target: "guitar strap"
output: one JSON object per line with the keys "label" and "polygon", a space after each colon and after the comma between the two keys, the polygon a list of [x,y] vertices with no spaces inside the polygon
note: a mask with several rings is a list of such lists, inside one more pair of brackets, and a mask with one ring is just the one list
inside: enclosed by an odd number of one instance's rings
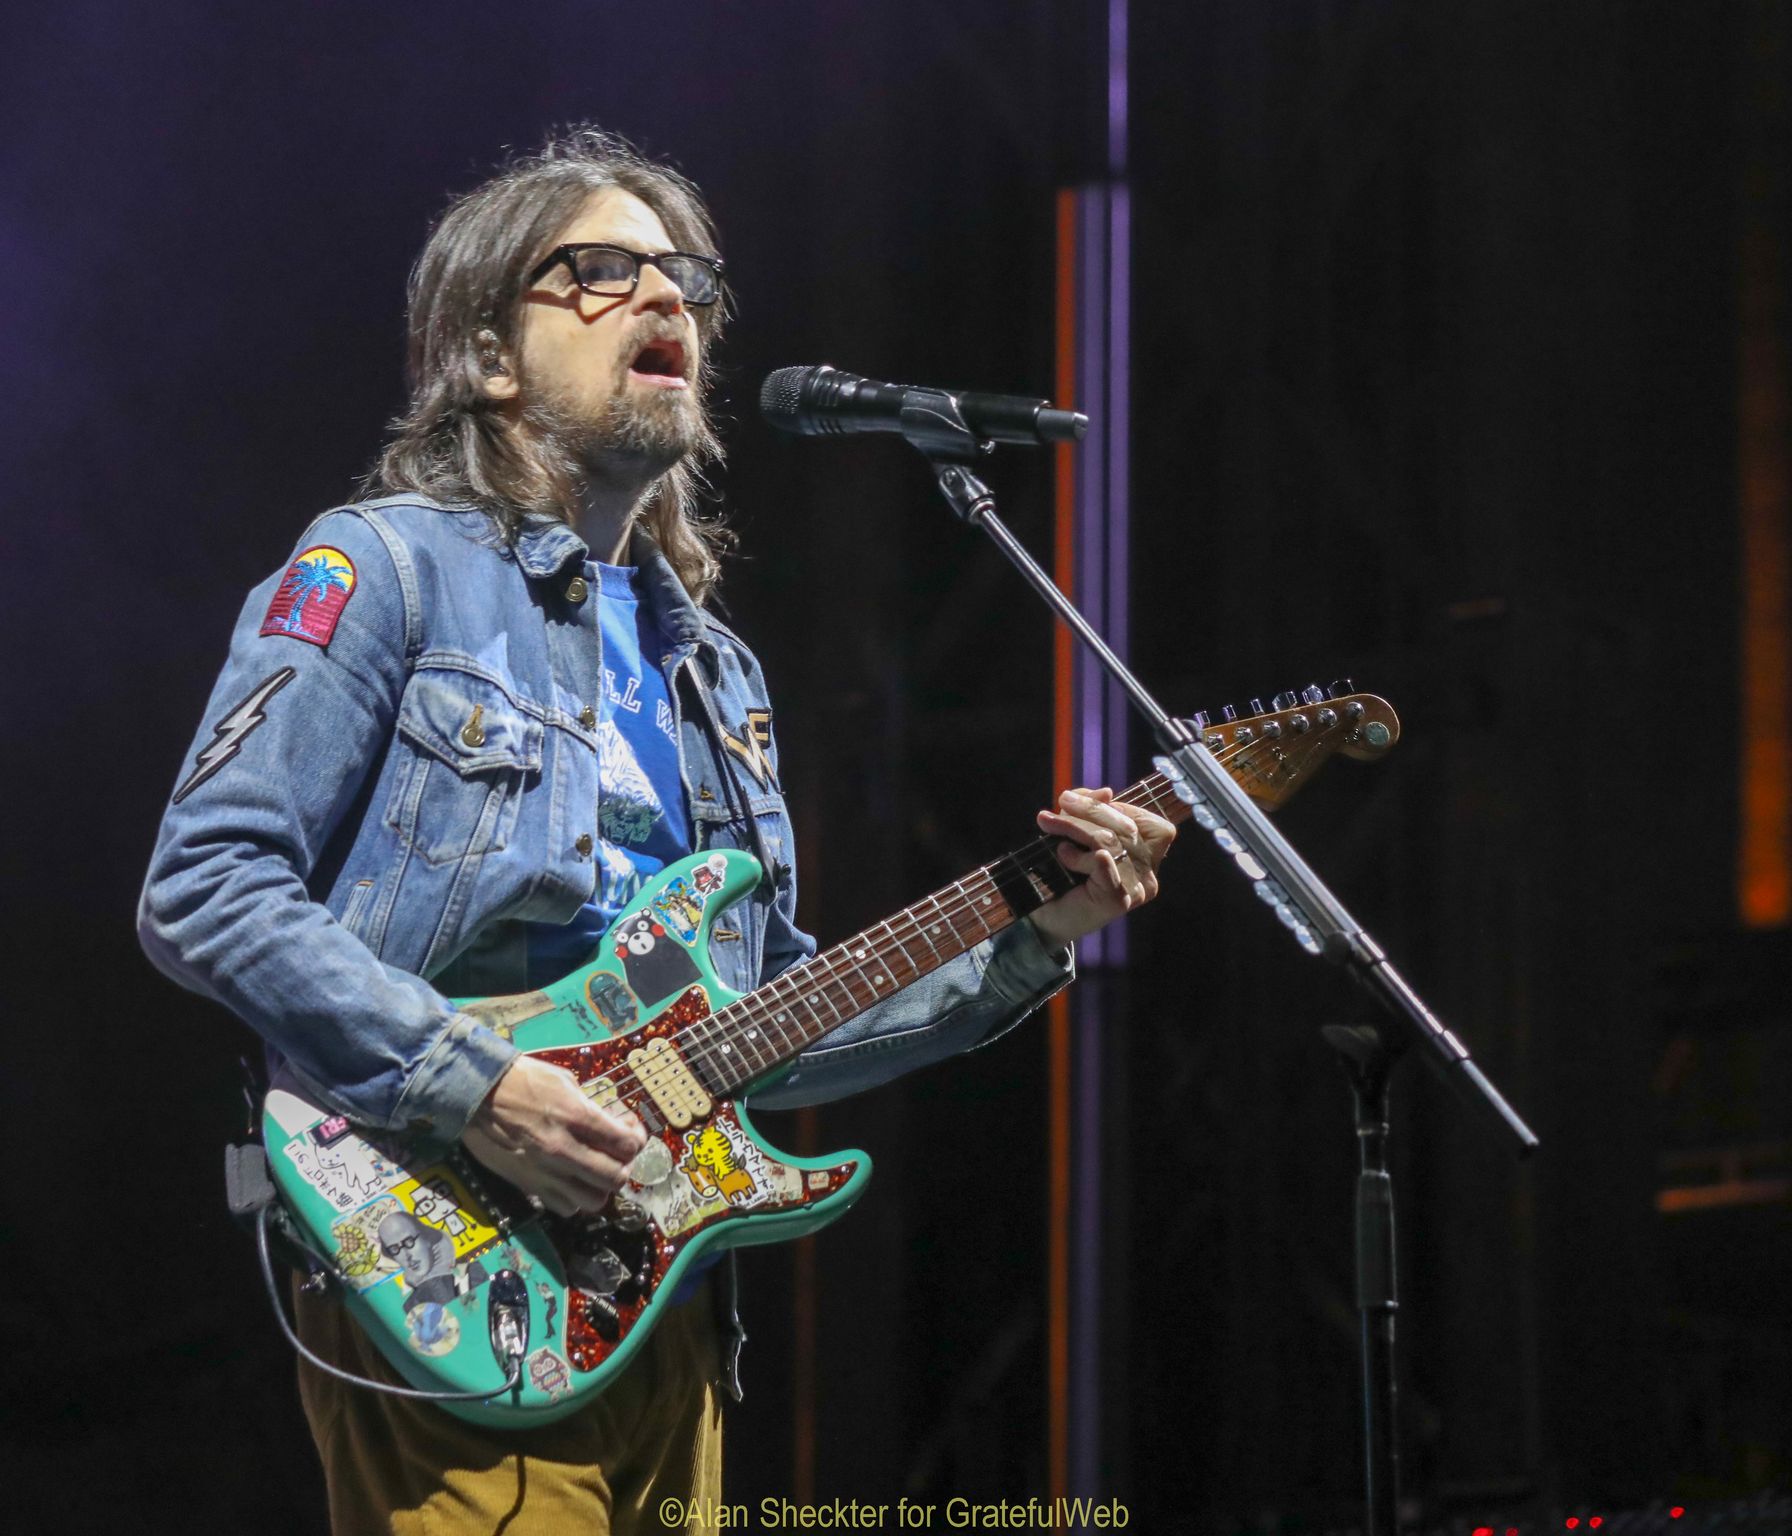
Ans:
{"label": "guitar strap", "polygon": [[745,791],[738,780],[723,739],[723,730],[711,691],[702,677],[700,664],[683,669],[691,679],[700,703],[703,721],[731,814],[746,825],[752,848],[761,870],[761,884],[776,884],[778,870],[769,857],[756,818],[751,813]]}

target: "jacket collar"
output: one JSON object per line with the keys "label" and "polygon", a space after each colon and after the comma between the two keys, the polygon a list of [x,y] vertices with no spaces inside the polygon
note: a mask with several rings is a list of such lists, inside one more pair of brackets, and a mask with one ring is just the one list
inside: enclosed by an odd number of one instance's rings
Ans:
{"label": "jacket collar", "polygon": [[[698,649],[713,683],[720,658],[710,638],[702,615],[655,541],[637,524],[630,534],[629,561],[641,571],[652,611],[679,653]],[[553,518],[535,516],[526,520],[513,541],[519,567],[533,579],[552,579],[570,564],[581,564],[591,557],[589,548],[568,523]]]}
{"label": "jacket collar", "polygon": [[588,547],[567,523],[554,518],[538,516],[526,519],[514,538],[513,545],[520,568],[532,578],[545,579],[554,577],[571,561],[583,562],[589,555]]}
{"label": "jacket collar", "polygon": [[692,600],[658,545],[638,524],[631,533],[628,559],[640,570],[650,605],[661,627],[677,648],[697,647],[706,651],[706,662],[713,666],[715,647],[708,634],[701,611]]}

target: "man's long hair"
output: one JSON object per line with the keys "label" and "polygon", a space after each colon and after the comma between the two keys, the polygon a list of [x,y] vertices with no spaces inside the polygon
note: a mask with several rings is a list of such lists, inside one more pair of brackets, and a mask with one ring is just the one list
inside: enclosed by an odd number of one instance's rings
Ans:
{"label": "man's long hair", "polygon": [[[491,180],[454,200],[435,227],[409,278],[407,370],[411,401],[362,488],[371,495],[416,491],[444,503],[479,506],[493,517],[507,542],[531,515],[567,520],[576,500],[580,471],[568,452],[487,395],[484,385],[495,350],[519,358],[526,276],[545,256],[594,192],[614,187],[635,195],[659,216],[678,250],[711,255],[718,249],[712,219],[696,187],[680,173],[646,158],[620,137],[587,126],[558,135],[532,156],[512,158]],[[695,601],[702,604],[720,576],[719,558],[733,538],[717,517],[700,515],[703,467],[723,457],[705,412],[702,447],[665,473],[648,496],[643,522]],[[710,351],[725,318],[726,296],[713,305],[693,309],[703,343],[699,388],[710,382]]]}

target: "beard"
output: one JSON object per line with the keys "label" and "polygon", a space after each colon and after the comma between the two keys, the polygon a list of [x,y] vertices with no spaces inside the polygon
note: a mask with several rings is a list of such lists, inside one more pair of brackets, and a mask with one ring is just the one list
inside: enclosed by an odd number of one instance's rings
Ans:
{"label": "beard", "polygon": [[552,391],[537,391],[523,408],[523,419],[585,478],[605,480],[621,473],[632,477],[664,475],[689,456],[701,461],[720,456],[720,446],[703,407],[700,378],[689,390],[630,389],[625,372],[605,398],[595,405]]}

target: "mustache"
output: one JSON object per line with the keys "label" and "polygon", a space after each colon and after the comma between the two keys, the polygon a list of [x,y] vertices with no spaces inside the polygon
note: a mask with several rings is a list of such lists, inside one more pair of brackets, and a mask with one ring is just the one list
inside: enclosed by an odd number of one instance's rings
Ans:
{"label": "mustache", "polygon": [[625,335],[618,353],[619,373],[624,376],[645,351],[656,346],[662,346],[674,350],[680,363],[682,376],[695,381],[704,371],[704,360],[700,338],[670,318],[655,315],[641,317]]}

